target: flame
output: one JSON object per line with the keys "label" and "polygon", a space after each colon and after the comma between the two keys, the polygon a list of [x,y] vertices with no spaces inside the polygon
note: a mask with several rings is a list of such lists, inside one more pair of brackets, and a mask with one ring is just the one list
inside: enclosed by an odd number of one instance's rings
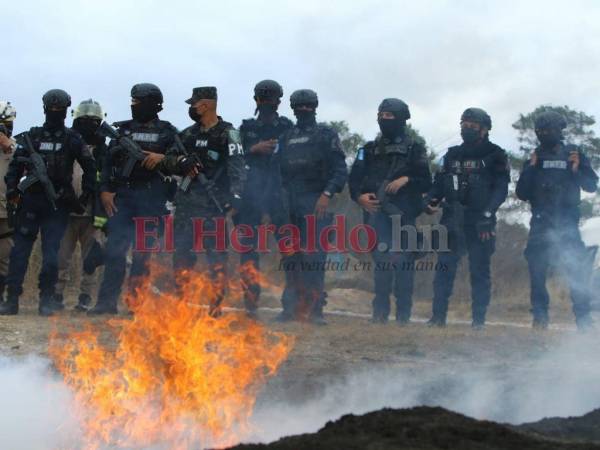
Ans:
{"label": "flame", "polygon": [[84,434],[84,443],[78,443],[77,448],[97,449],[105,446],[135,448],[159,445],[179,449],[234,445],[252,432],[250,420],[259,389],[275,374],[293,346],[293,338],[282,333],[270,331],[261,324],[245,317],[243,313],[228,312],[215,319],[209,312],[219,289],[206,276],[185,274],[178,279],[186,281],[175,294],[163,293],[151,286],[148,278],[129,299],[128,303],[134,314],[130,319],[113,319],[96,325],[88,324],[84,330],[70,330],[64,335],[55,330],[50,337],[49,352],[58,370],[74,394],[76,415]]}

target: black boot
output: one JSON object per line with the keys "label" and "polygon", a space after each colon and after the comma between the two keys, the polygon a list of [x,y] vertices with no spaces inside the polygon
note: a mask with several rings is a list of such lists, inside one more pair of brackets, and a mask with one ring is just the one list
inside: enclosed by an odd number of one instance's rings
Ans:
{"label": "black boot", "polygon": [[56,304],[54,301],[53,296],[47,295],[40,295],[38,310],[39,315],[45,317],[53,316],[57,310],[56,308]]}
{"label": "black boot", "polygon": [[17,315],[19,310],[18,296],[14,296],[8,295],[6,301],[0,302],[0,315]]}
{"label": "black boot", "polygon": [[437,316],[434,315],[427,323],[428,326],[431,327],[445,328],[446,326],[446,318]]}
{"label": "black boot", "polygon": [[105,303],[97,303],[95,306],[87,311],[87,315],[90,316],[104,315],[107,314],[114,315],[118,314],[118,311],[116,305],[112,305]]}
{"label": "black boot", "polygon": [[52,301],[50,306],[56,311],[59,311],[64,310],[64,298],[62,294],[54,294],[52,297]]}
{"label": "black boot", "polygon": [[85,312],[89,310],[90,308],[91,302],[91,298],[89,295],[85,294],[80,294],[78,299],[78,303],[74,308],[75,311],[81,312]]}

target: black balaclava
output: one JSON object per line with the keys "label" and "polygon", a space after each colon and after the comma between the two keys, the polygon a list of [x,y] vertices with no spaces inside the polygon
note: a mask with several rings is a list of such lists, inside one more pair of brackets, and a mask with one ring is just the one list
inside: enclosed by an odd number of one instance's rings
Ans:
{"label": "black balaclava", "polygon": [[14,125],[13,121],[6,121],[8,122],[4,122],[0,123],[0,125],[4,125],[4,126],[6,129],[7,133],[7,137],[11,137],[13,132],[14,126]]}
{"label": "black balaclava", "polygon": [[64,127],[64,123],[68,109],[64,109],[56,110],[45,109],[44,111],[46,118],[45,124],[48,128],[52,130],[56,130]]}
{"label": "black balaclava", "polygon": [[142,98],[140,102],[134,105],[131,105],[132,116],[133,120],[141,123],[145,123],[149,122],[154,119],[158,118],[158,113],[161,109],[160,105],[156,101],[152,99],[146,98]]}
{"label": "black balaclava", "polygon": [[379,118],[378,122],[380,130],[383,136],[391,140],[395,138],[404,134],[406,126],[406,120],[400,119],[399,118],[389,119]]}
{"label": "black balaclava", "polygon": [[294,109],[293,111],[295,116],[297,119],[297,125],[301,128],[305,128],[315,124],[316,122],[316,109],[310,110],[306,110]]}
{"label": "black balaclava", "polygon": [[541,133],[536,130],[536,135],[541,144],[543,148],[549,149],[554,148],[563,138],[561,129],[556,128],[544,128],[545,133]]}
{"label": "black balaclava", "polygon": [[269,117],[273,115],[273,114],[277,112],[278,106],[276,103],[262,103],[257,105],[256,110],[256,111],[259,115],[260,116],[265,117]]}
{"label": "black balaclava", "polygon": [[476,129],[464,127],[461,127],[461,136],[463,140],[463,142],[467,145],[473,145],[478,142],[481,138],[480,133],[481,133],[481,129]]}
{"label": "black balaclava", "polygon": [[96,132],[101,123],[101,120],[97,118],[85,117],[80,117],[73,120],[73,128],[82,135],[85,142],[90,145],[95,143],[99,140],[96,136]]}

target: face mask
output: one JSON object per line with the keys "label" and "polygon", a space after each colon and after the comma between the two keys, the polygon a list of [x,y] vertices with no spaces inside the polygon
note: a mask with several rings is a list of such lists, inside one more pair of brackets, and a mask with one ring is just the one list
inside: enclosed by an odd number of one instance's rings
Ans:
{"label": "face mask", "polygon": [[188,110],[188,114],[192,121],[199,123],[201,122],[202,115],[197,112],[195,107],[194,106],[190,106]]}
{"label": "face mask", "polygon": [[536,130],[536,135],[542,146],[548,148],[552,148],[558,144],[561,140],[562,136],[561,131],[552,129],[540,134]]}
{"label": "face mask", "polygon": [[73,128],[81,134],[85,141],[89,144],[94,138],[97,130],[101,122],[97,119],[78,118],[73,121]]}
{"label": "face mask", "polygon": [[383,136],[390,138],[394,138],[403,134],[405,127],[405,121],[394,119],[379,119],[378,122],[380,130]]}
{"label": "face mask", "polygon": [[47,125],[52,128],[56,128],[60,127],[64,125],[64,121],[66,117],[66,109],[61,110],[45,110],[46,122]]}
{"label": "face mask", "polygon": [[480,138],[480,131],[472,128],[461,128],[461,136],[465,144],[475,144]]}
{"label": "face mask", "polygon": [[269,116],[273,114],[277,111],[277,106],[276,104],[268,103],[264,103],[257,105],[256,111],[257,110],[259,114],[260,115]]}
{"label": "face mask", "polygon": [[135,121],[142,123],[146,123],[158,117],[158,104],[152,103],[142,102],[134,105],[131,105],[132,117]]}
{"label": "face mask", "polygon": [[296,117],[298,126],[307,126],[316,123],[316,111],[300,110],[297,109],[293,111]]}

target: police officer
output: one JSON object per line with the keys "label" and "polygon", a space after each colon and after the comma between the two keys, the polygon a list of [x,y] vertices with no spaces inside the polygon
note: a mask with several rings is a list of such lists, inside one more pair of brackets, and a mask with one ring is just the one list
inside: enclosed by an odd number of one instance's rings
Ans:
{"label": "police officer", "polygon": [[[69,280],[69,268],[75,248],[79,243],[81,251],[81,262],[85,260],[95,242],[101,238],[100,233],[94,225],[94,212],[98,205],[95,192],[93,198],[87,199],[85,210],[82,214],[73,213],[69,216],[69,221],[60,246],[58,257],[59,269],[55,300],[62,305],[64,290]],[[72,128],[81,134],[90,154],[94,157],[96,165],[96,174],[100,173],[102,169],[102,162],[107,152],[107,148],[104,137],[99,136],[96,132],[105,116],[100,104],[92,99],[82,101],[72,112],[73,120]],[[96,278],[95,273],[88,273],[82,270],[80,285],[80,292],[75,310],[82,312],[87,311],[91,304],[91,296],[96,286]],[[82,170],[76,163],[74,167],[73,188],[77,194],[82,195],[81,184]]]}
{"label": "police officer", "polygon": [[[300,247],[285,253],[282,259],[282,265],[285,269],[286,283],[282,297],[283,311],[278,317],[279,322],[307,318],[315,324],[325,324],[322,308],[325,304],[324,277],[325,250],[318,244],[321,230],[331,222],[332,216],[327,210],[331,198],[343,189],[347,178],[347,170],[344,155],[338,135],[331,127],[316,123],[316,111],[318,104],[317,94],[308,88],[294,91],[290,98],[290,105],[297,119],[296,125],[281,136],[278,149],[274,154],[273,166],[275,183],[284,215],[275,219],[276,224],[289,223],[299,230],[301,239]],[[316,236],[308,237],[308,222],[314,219]],[[314,249],[308,249],[306,245],[309,239],[314,239],[317,244]]]}
{"label": "police officer", "polygon": [[[173,145],[173,138],[177,131],[171,123],[158,119],[158,113],[162,110],[163,96],[161,91],[156,85],[149,83],[141,83],[133,86],[131,90],[131,105],[132,119],[115,123],[120,136],[127,136],[139,145],[147,155],[145,159],[136,162],[129,177],[125,177],[123,169],[129,158],[124,148],[120,146],[118,139],[111,140],[104,162],[100,183],[100,193],[101,201],[108,216],[104,274],[99,290],[97,303],[87,314],[117,314],[117,304],[125,274],[127,253],[135,237],[135,217],[161,217],[167,215],[166,203],[171,189],[171,183],[158,170],[158,166],[163,159],[167,149]],[[149,253],[134,252],[129,277],[128,292],[133,292],[148,272]]]}
{"label": "police officer", "polygon": [[244,200],[241,211],[236,217],[236,225],[245,224],[255,229],[252,237],[240,239],[243,244],[250,247],[252,251],[240,253],[241,274],[244,288],[244,301],[246,309],[250,315],[254,316],[256,312],[260,290],[260,284],[256,281],[259,268],[259,255],[256,251],[257,241],[257,227],[261,222],[264,215],[271,213],[265,189],[265,185],[270,174],[269,167],[270,159],[281,135],[286,131],[292,128],[293,124],[288,118],[278,115],[277,110],[284,91],[278,82],[271,80],[263,80],[256,84],[254,91],[254,98],[258,117],[244,120],[239,128],[245,155],[246,166],[248,170],[247,180],[244,189]]}
{"label": "police officer", "polygon": [[377,236],[376,245],[372,253],[375,264],[374,270],[375,296],[373,303],[373,321],[377,323],[387,323],[390,307],[389,297],[392,289],[396,298],[396,319],[399,324],[409,323],[411,314],[414,273],[413,267],[414,254],[409,251],[410,238],[407,231],[401,234],[401,243],[392,243],[393,215],[397,218],[394,226],[413,227],[413,244],[417,243],[416,236],[415,219],[423,211],[422,195],[431,189],[431,176],[425,148],[406,134],[406,122],[410,117],[408,105],[401,100],[394,98],[385,98],[379,106],[377,118],[381,133],[375,140],[367,142],[358,152],[350,174],[349,183],[351,197],[363,208],[365,222],[374,227]]}
{"label": "police officer", "polygon": [[[44,94],[43,99],[44,111],[46,118],[42,127],[34,127],[16,137],[18,145],[5,178],[7,189],[7,202],[20,204],[14,238],[15,244],[11,252],[7,283],[7,299],[0,307],[0,315],[17,314],[19,297],[23,291],[22,286],[32,248],[39,232],[41,232],[43,260],[39,278],[39,314],[45,316],[51,315],[60,307],[53,302],[58,269],[57,255],[61,239],[65,230],[70,212],[81,208],[80,202],[91,196],[94,190],[95,174],[94,162],[79,133],[64,126],[67,109],[71,104],[71,98],[64,90],[52,89]],[[83,194],[79,201],[75,196],[72,186],[73,165],[76,160],[83,170],[82,183]],[[36,167],[33,160],[35,156],[41,157],[44,168]],[[48,177],[50,183],[46,184],[39,177]],[[26,178],[20,181],[25,172]]]}
{"label": "police officer", "polygon": [[[0,302],[4,301],[4,296],[6,277],[8,271],[9,257],[13,244],[13,229],[12,218],[9,220],[6,199],[6,185],[0,182]],[[16,142],[12,137],[13,128],[16,117],[16,110],[8,101],[0,101],[0,178],[3,179],[6,174],[16,146]]]}
{"label": "police officer", "polygon": [[434,213],[439,207],[440,202],[444,201],[443,213],[441,222],[448,230],[448,251],[438,251],[438,266],[444,268],[435,272],[434,285],[433,314],[429,324],[433,326],[445,326],[449,299],[452,293],[458,261],[467,250],[469,262],[472,302],[472,324],[475,329],[481,329],[485,324],[486,314],[491,295],[490,265],[495,246],[496,211],[506,199],[510,178],[506,151],[489,141],[488,135],[492,125],[490,116],[483,110],[478,108],[467,108],[461,116],[461,135],[464,142],[460,145],[449,148],[443,159],[442,167],[435,177],[432,189],[428,195],[428,213]]}
{"label": "police officer", "polygon": [[530,203],[532,213],[528,243],[525,252],[529,268],[531,288],[531,300],[534,328],[546,329],[549,322],[548,312],[549,296],[546,287],[546,278],[549,265],[555,262],[565,271],[568,280],[576,323],[579,329],[585,330],[594,326],[590,314],[590,297],[589,282],[591,274],[591,267],[578,227],[580,216],[579,206],[581,189],[591,193],[597,191],[598,177],[592,168],[589,161],[577,146],[564,143],[562,131],[567,125],[565,118],[557,112],[545,111],[535,118],[535,132],[540,144],[525,163],[516,188],[517,198]]}
{"label": "police officer", "polygon": [[[227,256],[226,247],[219,248],[219,239],[211,233],[220,233],[226,240],[225,216],[229,211],[233,216],[240,210],[243,184],[245,180],[244,155],[239,133],[232,125],[217,115],[217,89],[213,87],[198,87],[193,89],[192,97],[185,102],[189,104],[189,116],[195,123],[184,130],[179,135],[183,148],[172,147],[161,166],[167,172],[193,178],[187,191],[179,190],[175,198],[175,252],[173,256],[173,263],[179,288],[184,285],[196,263],[198,252],[206,250],[209,267],[209,274],[216,286],[214,297],[209,299],[211,315],[219,316],[221,303],[225,295],[227,284],[227,274],[226,270]],[[200,220],[202,236],[197,235],[195,239],[202,239],[202,248],[195,247],[194,231],[200,232],[191,219]]]}

